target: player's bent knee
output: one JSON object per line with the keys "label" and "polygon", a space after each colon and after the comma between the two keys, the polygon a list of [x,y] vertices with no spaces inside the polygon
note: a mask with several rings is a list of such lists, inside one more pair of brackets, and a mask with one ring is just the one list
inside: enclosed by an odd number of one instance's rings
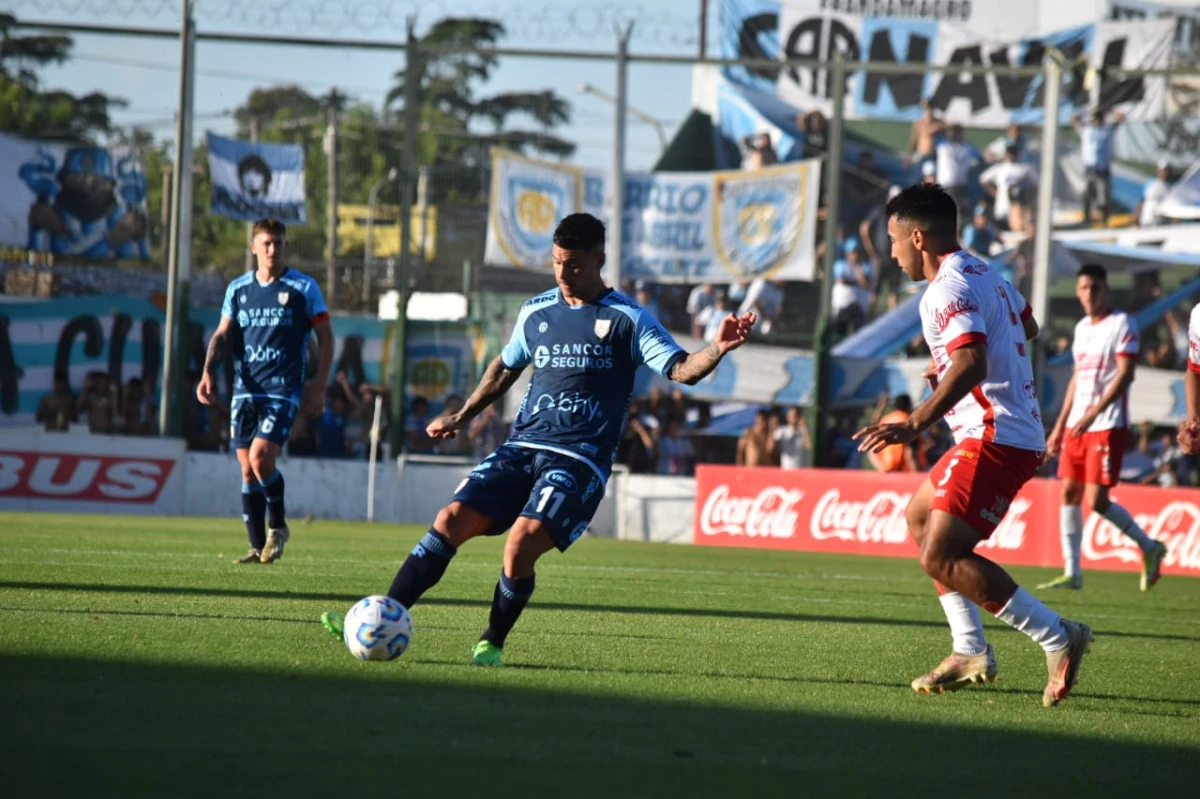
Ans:
{"label": "player's bent knee", "polygon": [[554,547],[554,542],[548,530],[539,522],[522,517],[512,529],[506,542],[504,557],[506,573],[511,577],[517,578],[529,576],[534,572],[535,563],[541,556]]}
{"label": "player's bent knee", "polygon": [[452,545],[457,547],[474,537],[487,533],[492,524],[492,520],[478,511],[460,502],[452,502],[440,510],[434,524],[434,528],[449,540]]}

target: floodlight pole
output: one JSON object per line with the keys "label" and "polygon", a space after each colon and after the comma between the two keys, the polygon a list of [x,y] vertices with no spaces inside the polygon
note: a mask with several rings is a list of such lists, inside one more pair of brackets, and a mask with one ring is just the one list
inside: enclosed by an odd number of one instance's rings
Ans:
{"label": "floodlight pole", "polygon": [[181,51],[179,94],[171,204],[172,216],[169,243],[165,349],[159,412],[159,435],[166,437],[183,437],[186,396],[188,308],[190,300],[190,280],[193,197],[193,144],[192,139],[195,45],[195,35],[192,0],[182,0],[182,17],[179,36]]}
{"label": "floodlight pole", "polygon": [[607,247],[608,256],[606,262],[612,287],[620,292],[622,268],[624,228],[626,115],[628,104],[627,90],[628,46],[634,24],[631,20],[623,29],[617,28],[615,112],[612,178],[612,210]]}

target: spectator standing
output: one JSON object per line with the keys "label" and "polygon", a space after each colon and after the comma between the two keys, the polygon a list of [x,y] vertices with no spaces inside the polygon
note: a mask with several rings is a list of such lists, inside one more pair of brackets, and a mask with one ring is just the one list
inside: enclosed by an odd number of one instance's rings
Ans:
{"label": "spectator standing", "polygon": [[965,250],[985,261],[990,261],[992,245],[998,241],[998,233],[989,218],[987,203],[981,203],[976,204],[971,222],[964,227],[962,235],[962,245]]}
{"label": "spectator standing", "polygon": [[68,379],[65,374],[59,374],[54,377],[52,392],[43,396],[40,401],[35,415],[35,420],[44,427],[45,431],[50,432],[68,431],[70,425],[75,423],[77,418],[77,399],[71,391]]}
{"label": "spectator standing", "polygon": [[916,120],[912,124],[905,162],[906,167],[914,163],[922,164],[935,158],[937,141],[945,130],[945,123],[937,117],[936,113],[929,99],[925,98],[921,100],[922,116]]}
{"label": "spectator standing", "polygon": [[664,475],[674,475],[678,476],[691,475],[694,470],[695,453],[689,436],[684,433],[682,421],[672,419],[666,426],[666,433],[662,437],[659,443],[658,464],[658,473]]}
{"label": "spectator standing", "polygon": [[1111,202],[1111,167],[1116,127],[1124,121],[1124,114],[1119,112],[1113,115],[1112,122],[1107,122],[1104,109],[1095,109],[1088,123],[1083,123],[1078,115],[1072,116],[1072,124],[1079,133],[1081,140],[1081,151],[1086,183],[1083,201],[1083,221],[1085,225],[1090,224],[1093,204],[1099,204],[1103,225],[1108,226]]}
{"label": "spectator standing", "polygon": [[114,420],[117,405],[112,389],[108,373],[97,371],[89,373],[85,381],[84,390],[78,399],[77,410],[80,414],[84,414],[87,421],[89,431],[93,434],[109,434],[115,431]]}
{"label": "spectator standing", "polygon": [[419,454],[429,454],[433,452],[434,442],[428,435],[426,429],[431,420],[428,399],[417,395],[412,401],[410,412],[405,422],[405,436],[408,453]]}
{"label": "spectator standing", "polygon": [[715,285],[711,282],[696,285],[689,294],[686,305],[686,311],[690,319],[691,335],[698,338],[703,336],[704,330],[704,325],[701,319],[702,314],[714,305],[716,300],[717,292]]}
{"label": "spectator standing", "polygon": [[753,424],[743,432],[738,442],[736,460],[737,465],[751,467],[778,465],[778,449],[769,422],[769,414],[764,408],[755,413]]}
{"label": "spectator standing", "polygon": [[1160,160],[1157,165],[1156,177],[1148,183],[1144,189],[1142,198],[1137,205],[1136,214],[1139,226],[1146,227],[1159,225],[1163,221],[1159,211],[1162,203],[1172,188],[1170,163],[1165,160]]}
{"label": "spectator standing", "polygon": [[505,424],[496,404],[490,404],[471,423],[468,429],[467,434],[475,449],[476,456],[481,460],[500,446],[507,438],[508,428]]}
{"label": "spectator standing", "polygon": [[958,224],[960,228],[967,218],[971,191],[970,183],[976,169],[982,162],[982,157],[977,148],[963,139],[963,130],[961,125],[953,124],[946,129],[946,137],[937,143],[935,150],[936,180],[953,198],[958,208]]}
{"label": "spectator standing", "polygon": [[[986,169],[979,177],[983,190],[993,198],[993,219],[1001,230],[1023,230],[1023,211],[1028,205],[1026,194],[1031,192],[1037,183],[1038,177],[1037,173],[1031,166],[1018,161],[1018,149],[1011,145],[1006,151],[1004,160]],[[1012,222],[1017,222],[1015,228]]]}
{"label": "spectator standing", "polygon": [[777,445],[781,468],[788,469],[806,468],[811,465],[811,452],[812,446],[806,422],[799,407],[791,407],[787,410],[785,423],[776,428],[773,435]]}

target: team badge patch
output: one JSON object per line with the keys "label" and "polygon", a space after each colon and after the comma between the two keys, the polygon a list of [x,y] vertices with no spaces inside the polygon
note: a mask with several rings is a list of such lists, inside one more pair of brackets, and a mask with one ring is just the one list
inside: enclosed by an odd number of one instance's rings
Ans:
{"label": "team badge patch", "polygon": [[239,302],[243,304],[247,302],[247,296],[243,294],[239,298]]}
{"label": "team badge patch", "polygon": [[287,305],[288,303],[290,294],[286,290],[278,293],[278,300],[281,305]]}
{"label": "team badge patch", "polygon": [[594,331],[597,337],[602,339],[606,337],[611,328],[612,320],[608,319],[596,319],[594,326]]}

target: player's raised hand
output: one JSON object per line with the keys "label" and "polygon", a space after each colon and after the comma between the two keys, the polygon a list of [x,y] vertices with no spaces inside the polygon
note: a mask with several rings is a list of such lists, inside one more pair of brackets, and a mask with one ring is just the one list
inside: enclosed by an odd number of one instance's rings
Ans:
{"label": "player's raised hand", "polygon": [[855,433],[852,439],[859,442],[858,451],[866,453],[874,453],[894,444],[908,445],[919,437],[920,431],[905,422],[901,423],[874,424],[866,427]]}
{"label": "player's raised hand", "polygon": [[457,437],[457,432],[465,427],[465,422],[456,414],[444,414],[435,418],[427,425],[426,432],[430,438],[438,440],[449,440]]}
{"label": "player's raised hand", "polygon": [[216,393],[213,379],[210,373],[204,371],[197,385],[196,394],[199,401],[204,405],[211,405],[216,398]]}
{"label": "player's raised hand", "polygon": [[754,325],[757,321],[757,315],[751,312],[741,315],[729,314],[723,319],[714,341],[719,346],[722,355],[739,347],[747,341]]}

